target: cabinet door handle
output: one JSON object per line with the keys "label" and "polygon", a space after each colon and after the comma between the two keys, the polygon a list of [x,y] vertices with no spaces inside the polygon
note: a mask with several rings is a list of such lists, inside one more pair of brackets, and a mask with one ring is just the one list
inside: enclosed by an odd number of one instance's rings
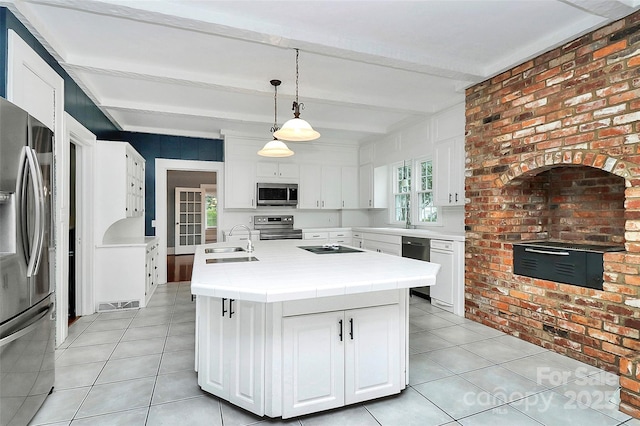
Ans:
{"label": "cabinet door handle", "polygon": [[353,318],[351,318],[349,319],[350,327],[350,338],[351,340],[355,339],[353,337]]}
{"label": "cabinet door handle", "polygon": [[224,316],[227,311],[225,308],[225,301],[227,300],[226,298],[222,298],[221,300],[222,306],[222,317],[224,317]]}
{"label": "cabinet door handle", "polygon": [[452,201],[452,195],[453,194],[449,193],[449,203],[453,202]]}
{"label": "cabinet door handle", "polygon": [[230,303],[229,304],[229,318],[232,318],[232,316],[234,313],[233,309],[233,305],[234,299],[229,299]]}
{"label": "cabinet door handle", "polygon": [[343,340],[343,319],[339,320],[339,338],[342,343]]}
{"label": "cabinet door handle", "polygon": [[325,205],[325,201],[323,199],[322,203],[322,207],[326,206]]}
{"label": "cabinet door handle", "polygon": [[457,204],[458,200],[458,193],[455,193],[455,201]]}

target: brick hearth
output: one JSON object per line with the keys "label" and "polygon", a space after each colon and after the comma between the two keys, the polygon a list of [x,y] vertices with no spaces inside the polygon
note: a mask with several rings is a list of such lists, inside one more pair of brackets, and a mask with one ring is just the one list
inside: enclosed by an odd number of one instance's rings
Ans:
{"label": "brick hearth", "polygon": [[[640,418],[640,228],[640,13],[636,13],[555,49],[466,90],[466,220],[467,232],[465,278],[466,316],[525,340],[621,375],[621,411]],[[604,291],[513,275],[512,242],[549,239],[588,243],[624,244],[626,251],[604,254]]]}

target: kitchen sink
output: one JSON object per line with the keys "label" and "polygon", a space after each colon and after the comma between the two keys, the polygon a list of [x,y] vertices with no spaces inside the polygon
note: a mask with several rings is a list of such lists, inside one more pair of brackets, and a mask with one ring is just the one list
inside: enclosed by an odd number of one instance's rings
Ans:
{"label": "kitchen sink", "polygon": [[205,253],[232,253],[245,251],[245,249],[241,247],[218,247],[214,248],[209,248],[205,249]]}
{"label": "kitchen sink", "polygon": [[255,257],[251,256],[247,257],[243,257],[227,258],[209,259],[205,259],[207,264],[216,263],[224,263],[245,262],[249,262],[256,261],[260,260]]}

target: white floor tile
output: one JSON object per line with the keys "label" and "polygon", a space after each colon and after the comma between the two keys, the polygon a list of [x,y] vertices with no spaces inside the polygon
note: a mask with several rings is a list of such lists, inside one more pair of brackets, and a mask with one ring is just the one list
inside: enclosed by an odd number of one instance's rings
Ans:
{"label": "white floor tile", "polygon": [[258,417],[208,394],[199,388],[194,370],[195,347],[195,303],[191,302],[190,283],[160,285],[147,308],[102,313],[80,318],[69,328],[69,337],[56,352],[56,388],[31,424],[51,426],[90,426],[220,425],[229,426],[254,425],[335,425],[339,426],[364,425],[513,426],[576,424],[583,426],[610,425],[640,426],[639,421],[617,411],[617,405],[602,401],[617,388],[617,376],[555,353],[435,307],[423,299],[412,297],[410,301],[410,386],[398,395],[343,408],[287,420]]}
{"label": "white floor tile", "polygon": [[79,410],[77,414],[77,418],[83,418],[112,413],[139,408],[144,408],[149,406],[155,382],[155,377],[145,378],[113,383],[97,385],[93,386]]}

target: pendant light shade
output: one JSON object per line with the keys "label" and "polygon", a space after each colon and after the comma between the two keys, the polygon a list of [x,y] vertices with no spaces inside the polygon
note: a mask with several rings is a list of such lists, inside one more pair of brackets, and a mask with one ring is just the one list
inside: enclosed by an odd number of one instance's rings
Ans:
{"label": "pendant light shade", "polygon": [[266,157],[288,157],[294,155],[294,151],[290,150],[285,143],[277,139],[274,132],[278,131],[277,122],[277,87],[281,84],[281,80],[271,80],[270,82],[274,87],[274,125],[271,129],[271,132],[274,133],[274,140],[267,142],[263,148],[257,152],[258,155]]}
{"label": "pendant light shade", "polygon": [[299,50],[295,48],[296,52],[296,95],[293,104],[294,118],[285,122],[281,129],[274,132],[274,137],[282,140],[299,142],[300,141],[309,141],[314,140],[320,137],[320,133],[314,130],[308,122],[300,118],[300,109],[304,109],[304,104],[298,102],[299,70]]}
{"label": "pendant light shade", "polygon": [[259,152],[258,150],[258,155],[268,157],[288,157],[294,155],[294,151],[290,150],[284,142],[274,139],[274,140],[267,142],[263,148]]}
{"label": "pendant light shade", "polygon": [[308,122],[299,118],[293,118],[284,123],[283,127],[273,134],[278,138],[283,140],[296,142],[303,141],[309,141],[317,139],[320,137],[320,133],[314,130]]}

